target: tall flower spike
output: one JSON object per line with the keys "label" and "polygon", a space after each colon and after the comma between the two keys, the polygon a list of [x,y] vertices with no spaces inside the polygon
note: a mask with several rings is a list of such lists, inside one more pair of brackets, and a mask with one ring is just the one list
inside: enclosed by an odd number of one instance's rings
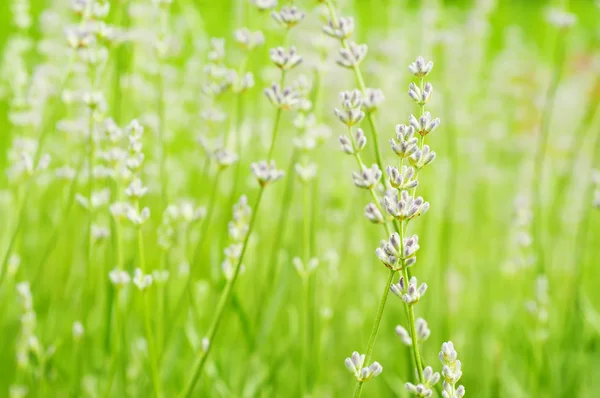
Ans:
{"label": "tall flower spike", "polygon": [[415,130],[418,133],[422,136],[424,136],[432,132],[439,126],[440,122],[440,118],[432,119],[430,112],[425,112],[422,116],[417,119],[414,115],[409,115],[409,123]]}
{"label": "tall flower spike", "polygon": [[300,102],[300,96],[294,91],[291,88],[287,87],[282,90],[278,84],[274,83],[273,82],[272,86],[264,90],[265,94],[272,104],[284,110],[288,110],[292,108]]}
{"label": "tall flower spike", "polygon": [[368,48],[366,44],[362,44],[360,45],[354,42],[348,42],[348,48],[342,48],[339,50],[340,54],[340,58],[336,62],[341,66],[348,68],[354,68],[358,66],[362,61],[365,57],[368,51]]}
{"label": "tall flower spike", "polygon": [[257,163],[251,163],[251,169],[256,178],[261,186],[265,186],[270,183],[274,182],[280,179],[285,175],[284,171],[277,169],[274,161],[272,160],[268,163],[265,161],[261,161]]}
{"label": "tall flower spike", "polygon": [[396,127],[396,133],[397,143],[392,137],[390,140],[390,145],[395,154],[401,158],[406,158],[410,156],[415,153],[418,149],[418,138],[414,136],[414,127],[402,124],[398,124]]}
{"label": "tall flower spike", "polygon": [[410,72],[417,77],[421,78],[429,74],[433,67],[433,63],[434,62],[430,61],[426,63],[423,57],[419,56],[416,61],[410,64],[408,68]]}
{"label": "tall flower spike", "polygon": [[358,381],[365,382],[381,374],[383,369],[381,365],[377,362],[373,362],[370,366],[366,367],[364,366],[365,356],[364,354],[360,354],[355,351],[350,357],[345,359],[345,365],[348,370],[353,373]]}
{"label": "tall flower spike", "polygon": [[278,23],[282,26],[288,29],[295,26],[305,17],[305,13],[301,11],[295,6],[289,7],[282,7],[279,12],[273,11],[270,16]]}
{"label": "tall flower spike", "polygon": [[282,47],[272,48],[269,53],[272,62],[278,67],[283,70],[288,70],[298,65],[302,62],[302,57],[297,53],[296,48],[292,46],[288,51]]}
{"label": "tall flower spike", "polygon": [[442,344],[441,350],[439,354],[439,359],[443,365],[442,376],[444,378],[442,394],[443,398],[461,398],[465,395],[465,390],[463,386],[456,388],[456,384],[462,376],[461,363],[457,358],[457,353],[451,341]]}
{"label": "tall flower spike", "polygon": [[346,39],[351,36],[354,31],[355,27],[354,17],[340,17],[337,22],[337,26],[332,20],[329,20],[327,25],[323,26],[322,30],[326,34],[331,37],[336,38],[340,40]]}
{"label": "tall flower spike", "polygon": [[382,174],[377,165],[373,164],[370,168],[365,167],[359,172],[353,172],[353,177],[355,185],[360,188],[371,189],[376,186],[381,178]]}

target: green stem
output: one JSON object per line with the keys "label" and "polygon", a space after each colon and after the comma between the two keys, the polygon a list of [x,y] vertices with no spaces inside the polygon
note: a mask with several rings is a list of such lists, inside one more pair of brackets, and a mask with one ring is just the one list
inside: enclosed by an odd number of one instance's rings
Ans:
{"label": "green stem", "polygon": [[[380,326],[381,321],[387,300],[394,275],[395,275],[396,271],[390,269],[388,273],[388,277],[385,284],[374,323],[372,328],[367,347],[364,364],[368,364],[371,358],[378,333]],[[358,381],[354,393],[354,397],[360,397],[362,391],[363,385],[363,381]]]}
{"label": "green stem", "polygon": [[180,397],[188,397],[192,396],[194,388],[200,377],[203,368],[213,345],[215,337],[219,327],[226,307],[231,297],[234,285],[240,272],[241,264],[243,260],[251,233],[253,229],[258,212],[260,203],[264,190],[264,186],[261,186],[254,206],[252,215],[249,224],[248,230],[244,239],[240,257],[235,267],[233,275],[228,281],[221,295],[214,314],[207,336],[209,344],[205,352],[200,355],[193,366],[192,375],[181,394]]}
{"label": "green stem", "polygon": [[544,162],[547,148],[550,122],[553,111],[556,95],[562,74],[565,52],[565,40],[562,32],[560,35],[556,40],[554,52],[554,67],[552,79],[547,91],[539,131],[537,148],[534,161],[534,176],[532,188],[534,215],[534,243],[536,247],[537,257],[537,269],[538,273],[543,274],[546,268],[542,238],[543,226],[543,212],[541,200],[542,196],[542,186]]}
{"label": "green stem", "polygon": [[[156,398],[162,397],[162,390],[156,353],[156,348],[151,325],[150,306],[149,296],[147,291],[142,291],[144,308],[144,321],[146,338],[148,343],[149,358],[151,370],[151,376],[154,388],[154,394]],[[140,268],[144,274],[147,272],[144,251],[143,236],[141,227],[138,227],[137,232],[139,262]]]}

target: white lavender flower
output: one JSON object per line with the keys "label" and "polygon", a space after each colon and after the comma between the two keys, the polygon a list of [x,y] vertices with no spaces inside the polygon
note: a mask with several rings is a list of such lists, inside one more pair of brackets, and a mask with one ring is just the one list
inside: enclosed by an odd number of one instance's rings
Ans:
{"label": "white lavender flower", "polygon": [[276,7],[277,5],[277,0],[250,0],[253,5],[260,11],[263,11],[271,9]]}
{"label": "white lavender flower", "polygon": [[285,175],[284,171],[277,169],[274,161],[272,160],[269,162],[264,161],[256,162],[251,164],[251,169],[253,173],[259,182],[261,186],[265,186],[270,183],[274,182],[280,179]]}
{"label": "white lavender flower", "polygon": [[76,341],[80,341],[84,334],[84,328],[83,324],[79,321],[75,321],[73,324],[72,329],[73,339]]}
{"label": "white lavender flower", "polygon": [[358,123],[364,118],[365,114],[361,109],[362,101],[362,95],[359,90],[355,90],[351,91],[345,91],[340,93],[340,98],[342,105],[342,109],[335,108],[334,113],[338,119],[349,127],[356,125]]}
{"label": "white lavender flower", "polygon": [[348,68],[353,68],[358,67],[367,54],[368,48],[366,44],[359,45],[354,42],[350,41],[347,48],[342,47],[339,51],[341,57],[335,61],[339,64],[338,65]]}
{"label": "white lavender flower", "polygon": [[305,17],[305,13],[301,11],[295,6],[289,7],[282,7],[279,12],[273,11],[271,14],[272,19],[282,26],[288,29],[295,26]]}
{"label": "white lavender flower", "polygon": [[375,252],[377,256],[388,268],[392,269],[396,269],[399,261],[401,257],[401,244],[400,237],[398,233],[392,233],[388,241],[382,240],[379,248],[377,248]]}
{"label": "white lavender flower", "polygon": [[342,151],[348,154],[353,155],[361,152],[364,147],[366,146],[367,140],[363,130],[359,128],[355,131],[354,141],[344,135],[339,136],[340,147]]}
{"label": "white lavender flower", "polygon": [[216,162],[219,169],[223,170],[235,163],[238,159],[238,156],[234,153],[225,149],[221,148],[214,152],[214,158]]}
{"label": "white lavender flower", "polygon": [[388,166],[386,170],[388,175],[391,186],[397,189],[402,190],[406,190],[418,187],[418,182],[414,168],[409,166],[403,165],[400,171],[396,167]]}
{"label": "white lavender flower", "polygon": [[396,133],[397,143],[392,137],[390,140],[390,145],[393,151],[401,158],[406,158],[410,156],[419,150],[418,145],[418,139],[414,135],[415,129],[411,126],[407,126],[403,124],[397,124],[396,127]]}
{"label": "white lavender flower", "polygon": [[432,84],[428,82],[426,82],[422,91],[416,84],[411,82],[409,86],[409,92],[408,90],[409,97],[415,101],[418,105],[422,106],[426,104],[430,100],[433,90]]}
{"label": "white lavender flower", "polygon": [[130,283],[131,279],[130,275],[126,272],[122,270],[116,268],[109,272],[109,278],[114,285],[118,287],[122,287]]}
{"label": "white lavender flower", "polygon": [[295,163],[295,169],[296,173],[301,181],[305,183],[312,180],[316,176],[317,172],[317,165],[314,163],[309,163],[305,165],[299,163]]}
{"label": "white lavender flower", "polygon": [[363,169],[359,172],[353,172],[353,177],[354,183],[357,187],[361,188],[370,189],[374,188],[378,183],[381,178],[382,173],[377,164],[373,164],[370,169],[363,165]]}
{"label": "white lavender flower", "polygon": [[379,224],[384,223],[384,219],[382,214],[378,207],[374,204],[370,203],[366,205],[364,210],[364,214],[367,219],[373,223]]}
{"label": "white lavender flower", "polygon": [[383,206],[390,215],[396,219],[401,221],[410,220],[423,214],[429,209],[429,202],[425,202],[422,197],[413,198],[406,190],[402,190],[399,195],[397,191],[393,196],[389,195],[385,195],[383,199]]}
{"label": "white lavender flower", "polygon": [[380,89],[367,88],[365,91],[365,94],[363,98],[363,104],[362,102],[363,107],[366,112],[373,112],[384,102],[385,98],[382,90]]}
{"label": "white lavender flower", "polygon": [[322,27],[323,32],[329,36],[341,40],[346,39],[351,36],[354,31],[355,27],[354,17],[340,17],[337,21],[337,25],[331,20],[328,21],[328,24]]}
{"label": "white lavender flower", "polygon": [[465,390],[463,386],[456,388],[456,384],[462,376],[461,365],[461,361],[457,359],[457,353],[451,341],[442,344],[441,350],[439,354],[439,359],[443,365],[442,376],[444,379],[442,394],[443,398],[460,398],[464,396]]}
{"label": "white lavender flower", "polygon": [[236,29],[234,33],[235,39],[236,41],[244,50],[249,51],[263,44],[265,40],[264,34],[259,30],[255,31],[251,31],[247,28],[243,27],[242,28]]}
{"label": "white lavender flower", "polygon": [[153,281],[153,276],[149,274],[144,274],[144,273],[140,268],[136,268],[134,271],[133,283],[137,286],[140,291],[144,291],[152,285]]}
{"label": "white lavender flower", "polygon": [[264,90],[265,94],[272,104],[284,110],[288,110],[292,108],[299,103],[300,99],[301,99],[297,92],[288,87],[281,89],[280,84],[273,83],[270,87]]}
{"label": "white lavender flower", "polygon": [[378,362],[374,362],[368,367],[364,366],[365,356],[364,354],[360,354],[355,351],[350,357],[345,359],[345,365],[348,370],[353,373],[358,381],[365,382],[377,376],[382,373],[383,368]]}
{"label": "white lavender flower", "polygon": [[143,186],[141,179],[136,177],[129,185],[125,190],[125,194],[130,198],[134,200],[138,200],[146,195],[148,191],[147,187]]}
{"label": "white lavender flower", "polygon": [[423,145],[422,149],[418,149],[409,157],[409,161],[413,167],[418,170],[422,169],[424,167],[432,162],[436,158],[436,153],[430,149],[429,145]]}
{"label": "white lavender flower", "polygon": [[415,130],[418,133],[422,136],[424,136],[432,132],[439,126],[440,122],[439,118],[432,119],[430,112],[426,112],[418,118],[413,115],[409,115],[409,123]]}
{"label": "white lavender flower", "polygon": [[279,68],[283,70],[289,70],[293,68],[301,63],[303,59],[297,52],[296,48],[293,46],[287,50],[282,47],[278,47],[270,49],[269,53],[271,61]]}
{"label": "white lavender flower", "polygon": [[440,374],[437,372],[434,373],[432,368],[428,365],[423,371],[423,383],[416,385],[410,383],[406,383],[405,386],[408,392],[415,394],[418,397],[429,397],[433,394],[432,388],[440,379]]}
{"label": "white lavender flower", "polygon": [[433,63],[434,62],[430,61],[426,63],[423,57],[419,56],[416,60],[410,64],[408,68],[410,72],[415,76],[421,78],[429,74],[433,67]]}
{"label": "white lavender flower", "polygon": [[401,276],[398,283],[390,285],[390,290],[397,296],[401,298],[406,304],[411,305],[416,304],[425,293],[427,289],[427,283],[422,283],[419,287],[418,284],[417,278],[413,276],[407,284],[403,276]]}
{"label": "white lavender flower", "polygon": [[[426,321],[422,318],[417,318],[415,322],[415,327],[416,331],[417,341],[420,342],[426,341],[429,337],[431,333]],[[405,328],[400,325],[396,325],[395,331],[398,336],[405,345],[410,346],[412,345],[412,339],[410,334]]]}
{"label": "white lavender flower", "polygon": [[134,225],[139,227],[145,223],[149,219],[150,215],[150,210],[148,207],[144,207],[141,211],[132,206],[130,206],[127,210],[126,216]]}
{"label": "white lavender flower", "polygon": [[550,8],[546,14],[546,20],[552,25],[556,27],[561,29],[565,29],[570,27],[576,24],[577,20],[577,16],[573,14],[557,8]]}

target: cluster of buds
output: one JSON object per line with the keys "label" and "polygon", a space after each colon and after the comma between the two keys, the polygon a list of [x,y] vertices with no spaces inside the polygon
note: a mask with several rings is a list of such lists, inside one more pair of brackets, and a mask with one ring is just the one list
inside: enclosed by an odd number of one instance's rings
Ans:
{"label": "cluster of buds", "polygon": [[154,280],[153,275],[149,274],[145,274],[139,267],[134,270],[134,276],[132,280],[135,285],[142,292],[146,290],[153,284]]}
{"label": "cluster of buds", "polygon": [[282,47],[278,47],[270,49],[269,53],[271,61],[280,69],[286,71],[291,69],[295,67],[301,63],[303,59],[298,53],[295,47],[291,46],[288,51]]}
{"label": "cluster of buds", "polygon": [[437,372],[433,372],[433,369],[428,365],[423,371],[423,383],[415,385],[409,382],[404,385],[407,391],[421,398],[424,397],[430,397],[433,393],[432,389],[437,383],[440,379],[440,374]]}
{"label": "cluster of buds", "polygon": [[340,57],[336,60],[337,64],[343,67],[351,69],[357,68],[366,56],[368,51],[368,48],[366,44],[362,44],[360,45],[354,42],[350,41],[347,47],[342,47],[339,51]]}
{"label": "cluster of buds", "polygon": [[365,354],[360,354],[355,351],[350,357],[345,359],[345,365],[348,370],[355,375],[356,379],[360,382],[365,382],[377,376],[382,373],[383,369],[379,363],[375,361],[370,366],[365,366]]}
{"label": "cluster of buds", "polygon": [[390,185],[394,188],[401,190],[406,190],[415,188],[418,186],[418,182],[414,168],[404,165],[399,169],[395,167],[389,166],[386,169],[389,179]]}
{"label": "cluster of buds", "polygon": [[271,14],[272,19],[284,28],[289,29],[295,26],[305,17],[305,13],[301,11],[295,6],[289,7],[282,7],[279,12],[273,11]]}
{"label": "cluster of buds", "polygon": [[[429,337],[431,332],[426,321],[422,318],[416,318],[415,325],[417,341],[420,342],[426,341]],[[395,331],[398,336],[405,345],[410,346],[412,345],[412,338],[409,332],[405,328],[400,325],[396,325]]]}
{"label": "cluster of buds", "polygon": [[335,23],[331,20],[328,21],[328,24],[323,26],[322,29],[325,34],[331,37],[339,40],[343,40],[349,38],[353,34],[355,27],[354,17],[340,17]]}
{"label": "cluster of buds", "polygon": [[416,277],[414,276],[411,278],[407,286],[406,282],[403,276],[401,276],[397,284],[391,284],[390,289],[394,294],[402,299],[406,304],[411,305],[416,304],[425,293],[427,289],[427,284],[423,283],[418,287],[418,282]]}
{"label": "cluster of buds", "polygon": [[252,210],[248,204],[246,195],[242,195],[237,203],[233,206],[233,217],[228,226],[230,241],[230,245],[224,249],[225,258],[221,266],[226,279],[229,280],[234,277],[235,268],[240,259],[242,252],[243,244],[249,229],[249,224],[252,212]]}
{"label": "cluster of buds", "polygon": [[20,369],[31,371],[38,374],[44,374],[49,371],[50,361],[55,352],[55,347],[51,346],[44,348],[39,340],[36,332],[37,326],[37,317],[33,305],[33,299],[29,283],[27,282],[21,282],[16,285],[17,294],[20,300],[22,313],[20,320],[21,325],[19,335],[17,339],[16,348],[17,364]]}
{"label": "cluster of buds", "polygon": [[339,136],[340,147],[343,152],[350,155],[354,155],[360,153],[365,146],[366,146],[367,140],[363,130],[358,128],[354,135],[353,140],[344,135]]}
{"label": "cluster of buds", "polygon": [[[27,138],[14,138],[11,148],[8,152],[8,159],[10,166],[7,171],[7,175],[11,181],[16,181],[23,177],[31,177],[49,168],[51,158],[49,154],[42,154],[41,157],[38,153],[38,144],[35,140]],[[40,159],[35,159],[37,154]]]}
{"label": "cluster of buds", "polygon": [[176,228],[179,223],[186,230],[193,224],[203,219],[206,215],[206,207],[202,206],[197,206],[190,200],[182,200],[178,205],[172,204],[168,206],[163,212],[161,224],[157,229],[158,241],[158,245],[164,250],[170,249],[174,243]]}
{"label": "cluster of buds", "polygon": [[246,51],[250,51],[257,47],[262,45],[265,40],[264,34],[259,30],[255,31],[251,31],[247,28],[243,27],[235,30],[234,34],[235,40],[241,48]]}
{"label": "cluster of buds", "polygon": [[130,283],[131,281],[131,277],[126,271],[116,268],[109,272],[109,278],[112,284],[117,287],[124,287]]}
{"label": "cluster of buds", "polygon": [[429,202],[425,202],[423,198],[419,196],[420,197],[415,198],[409,194],[407,190],[402,190],[399,195],[397,191],[392,195],[386,194],[383,199],[383,205],[387,212],[396,220],[403,221],[411,220],[427,212],[430,206]]}
{"label": "cluster of buds", "polygon": [[289,87],[284,88],[282,89],[280,85],[274,82],[272,85],[264,90],[265,95],[274,106],[283,110],[289,110],[301,102],[301,97],[296,91]]}
{"label": "cluster of buds", "polygon": [[361,108],[363,103],[362,96],[359,90],[355,90],[351,91],[345,91],[340,93],[340,98],[342,105],[342,109],[335,108],[334,112],[337,118],[343,123],[349,127],[351,127],[361,122],[365,115]]}
{"label": "cluster of buds", "polygon": [[401,245],[401,240],[398,233],[392,233],[388,241],[382,240],[379,248],[377,248],[375,252],[378,258],[389,268],[395,270],[400,270],[404,267],[408,267],[416,263],[416,253],[419,249],[418,236],[414,235],[404,239],[404,241]]}
{"label": "cluster of buds", "polygon": [[407,126],[403,124],[397,124],[396,127],[396,134],[397,142],[392,137],[390,140],[390,145],[395,154],[402,159],[406,158],[414,154],[419,149],[418,144],[418,138],[413,135],[415,131],[413,126]]}
{"label": "cluster of buds", "polygon": [[[424,136],[432,132],[439,126],[440,122],[439,118],[432,119],[431,112],[424,112],[424,114],[418,118],[413,115],[409,115],[409,123],[415,130],[418,133],[422,136]],[[426,83],[430,86],[430,83]]]}
{"label": "cluster of buds", "polygon": [[382,177],[382,173],[377,164],[373,164],[370,168],[365,167],[359,172],[353,172],[353,177],[354,183],[358,188],[372,189],[376,187]]}
{"label": "cluster of buds", "polygon": [[369,113],[373,112],[379,108],[384,101],[385,97],[381,89],[366,88],[364,97],[363,98],[363,109]]}
{"label": "cluster of buds", "polygon": [[260,185],[264,187],[265,186],[282,178],[285,174],[285,172],[276,168],[275,162],[272,160],[269,162],[265,161],[261,161],[257,162],[251,164],[251,170],[257,179]]}
{"label": "cluster of buds", "polygon": [[277,5],[277,0],[250,0],[253,5],[260,11],[264,11],[275,8]]}
{"label": "cluster of buds", "polygon": [[441,350],[439,354],[439,358],[443,366],[442,371],[443,382],[442,397],[445,398],[462,398],[465,394],[465,389],[462,385],[455,387],[462,375],[461,366],[461,361],[457,359],[457,353],[451,341],[449,341],[442,344]]}

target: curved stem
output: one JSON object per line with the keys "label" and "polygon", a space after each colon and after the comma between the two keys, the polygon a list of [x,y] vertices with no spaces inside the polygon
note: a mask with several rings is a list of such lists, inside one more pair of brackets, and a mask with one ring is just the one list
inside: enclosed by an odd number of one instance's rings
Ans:
{"label": "curved stem", "polygon": [[249,238],[253,229],[258,212],[260,203],[264,190],[264,186],[261,186],[253,210],[252,216],[250,220],[248,230],[244,239],[240,257],[235,267],[233,275],[228,281],[221,295],[215,311],[215,314],[211,323],[207,336],[209,343],[205,351],[197,359],[192,369],[192,375],[181,394],[180,397],[191,397],[195,386],[200,377],[203,368],[210,353],[211,349],[214,344],[214,340],[223,316],[225,308],[231,297],[234,285],[240,272],[241,265],[247,248]]}

